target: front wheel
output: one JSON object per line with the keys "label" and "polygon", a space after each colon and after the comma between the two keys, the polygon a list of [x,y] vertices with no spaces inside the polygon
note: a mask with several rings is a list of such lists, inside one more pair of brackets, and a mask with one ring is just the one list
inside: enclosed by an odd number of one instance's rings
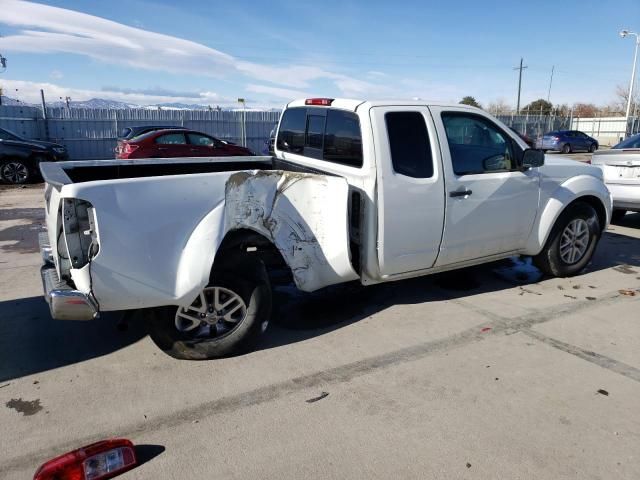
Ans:
{"label": "front wheel", "polygon": [[0,165],[0,178],[5,182],[11,184],[26,184],[31,178],[31,173],[27,164],[20,160],[8,160]]}
{"label": "front wheel", "polygon": [[258,257],[244,256],[230,263],[233,267],[213,269],[210,283],[199,293],[197,298],[188,307],[162,307],[150,310],[147,316],[147,320],[150,337],[166,354],[178,359],[201,360],[224,357],[246,352],[255,346],[266,329],[271,313],[271,290],[267,273],[263,263]]}
{"label": "front wheel", "polygon": [[534,259],[534,263],[546,274],[557,277],[566,277],[573,276],[581,272],[588,264],[595,250],[601,234],[600,223],[596,212],[591,205],[581,202],[576,202],[568,207],[558,218],[542,251]]}
{"label": "front wheel", "polygon": [[592,153],[593,153],[598,149],[597,144],[593,143],[592,143],[589,148],[589,152]]}

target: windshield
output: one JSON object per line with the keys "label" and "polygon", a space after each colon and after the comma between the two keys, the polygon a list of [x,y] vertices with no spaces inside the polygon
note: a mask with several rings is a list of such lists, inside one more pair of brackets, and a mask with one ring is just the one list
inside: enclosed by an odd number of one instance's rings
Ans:
{"label": "windshield", "polygon": [[636,148],[640,148],[640,134],[636,134],[624,140],[613,147],[611,148],[615,149]]}
{"label": "windshield", "polygon": [[0,129],[0,139],[5,140],[23,140],[20,136],[8,130],[1,128]]}

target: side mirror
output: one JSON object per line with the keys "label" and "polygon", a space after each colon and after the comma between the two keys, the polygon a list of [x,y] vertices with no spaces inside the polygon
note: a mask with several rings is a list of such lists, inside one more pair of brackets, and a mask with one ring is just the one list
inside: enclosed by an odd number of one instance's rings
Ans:
{"label": "side mirror", "polygon": [[524,151],[522,159],[522,166],[526,169],[540,167],[544,165],[545,155],[542,150],[534,149],[528,149]]}

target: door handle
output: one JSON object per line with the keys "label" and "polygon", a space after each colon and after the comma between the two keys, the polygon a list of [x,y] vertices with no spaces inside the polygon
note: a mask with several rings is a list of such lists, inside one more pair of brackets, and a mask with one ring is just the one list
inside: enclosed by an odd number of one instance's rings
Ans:
{"label": "door handle", "polygon": [[456,191],[453,191],[449,193],[450,197],[464,197],[468,196],[472,194],[472,190],[460,190]]}

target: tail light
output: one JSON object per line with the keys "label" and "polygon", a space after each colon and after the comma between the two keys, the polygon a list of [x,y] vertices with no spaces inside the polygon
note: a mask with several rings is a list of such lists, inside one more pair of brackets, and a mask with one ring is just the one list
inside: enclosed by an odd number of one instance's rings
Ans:
{"label": "tail light", "polygon": [[560,139],[561,138],[557,136],[553,136],[552,139],[554,141],[559,141]]}
{"label": "tail light", "polygon": [[326,106],[331,106],[331,105],[334,100],[335,99],[327,98],[311,98],[305,100],[305,105]]}
{"label": "tail light", "polygon": [[126,439],[112,439],[98,442],[64,454],[46,462],[35,473],[33,480],[105,480],[113,477],[136,466],[137,460],[133,443]]}
{"label": "tail light", "polygon": [[119,143],[115,150],[117,155],[118,155],[125,158],[135,151],[140,148],[140,146],[135,144],[131,144],[127,142],[123,142]]}

